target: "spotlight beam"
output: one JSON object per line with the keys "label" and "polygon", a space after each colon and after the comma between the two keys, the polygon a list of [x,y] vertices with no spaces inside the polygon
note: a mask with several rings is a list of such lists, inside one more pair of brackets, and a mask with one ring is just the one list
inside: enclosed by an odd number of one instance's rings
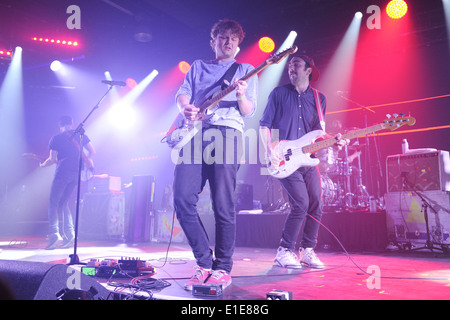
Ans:
{"label": "spotlight beam", "polygon": [[22,174],[22,169],[20,159],[21,155],[25,150],[26,143],[24,123],[23,83],[22,56],[22,48],[16,46],[12,59],[0,88],[0,136],[3,137],[0,142],[0,150],[2,150],[2,155],[0,158],[0,181],[5,183],[16,175]]}

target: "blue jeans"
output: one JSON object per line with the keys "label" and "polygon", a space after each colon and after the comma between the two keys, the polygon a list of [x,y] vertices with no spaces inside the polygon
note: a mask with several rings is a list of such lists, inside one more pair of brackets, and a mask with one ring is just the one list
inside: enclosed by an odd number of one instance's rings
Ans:
{"label": "blue jeans", "polygon": [[320,175],[317,167],[311,168],[300,168],[290,176],[280,181],[288,195],[291,207],[291,211],[286,219],[281,239],[280,246],[293,250],[300,232],[303,222],[304,224],[300,246],[304,248],[315,248],[317,241],[317,237],[320,224],[316,220],[312,219],[309,215],[320,221],[322,213],[321,184]]}
{"label": "blue jeans", "polygon": [[[242,138],[241,132],[233,129],[216,127],[221,134],[224,148],[226,151],[226,145],[235,144],[231,150],[234,161],[224,161],[226,156],[218,156],[222,161],[211,162],[202,156],[202,163],[178,163],[175,168],[173,188],[174,192],[174,207],[181,226],[191,247],[198,266],[209,269],[218,270],[223,270],[230,274],[233,264],[232,258],[235,246],[236,223],[234,197],[236,182],[236,175],[239,168],[239,159],[241,144],[235,143],[236,139],[231,139],[224,133],[233,132],[238,140]],[[211,193],[212,208],[215,216],[215,228],[216,234],[214,255],[210,248],[208,236],[197,211],[196,206],[206,181],[209,181]],[[185,147],[190,147],[192,152],[204,152],[206,148],[217,147],[219,143],[215,140],[211,142],[207,140],[196,147],[193,143]]]}
{"label": "blue jeans", "polygon": [[[57,174],[54,179],[51,186],[49,204],[48,212],[49,226],[49,233],[50,235],[59,233],[70,240],[74,234],[74,229],[72,215],[68,205],[68,202],[73,191],[77,184],[77,180],[76,177],[65,177]],[[60,233],[59,221],[59,216],[61,213],[63,232]]]}

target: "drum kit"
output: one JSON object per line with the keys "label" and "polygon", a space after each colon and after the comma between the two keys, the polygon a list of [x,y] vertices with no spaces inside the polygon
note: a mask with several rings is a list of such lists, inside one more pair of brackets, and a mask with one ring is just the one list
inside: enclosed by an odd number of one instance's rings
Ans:
{"label": "drum kit", "polygon": [[370,197],[368,192],[362,182],[361,151],[366,145],[359,143],[358,139],[352,144],[346,145],[340,150],[336,147],[332,147],[320,150],[317,155],[320,161],[319,168],[321,174],[322,190],[322,197],[324,206],[324,210],[342,211],[366,208],[370,207]]}

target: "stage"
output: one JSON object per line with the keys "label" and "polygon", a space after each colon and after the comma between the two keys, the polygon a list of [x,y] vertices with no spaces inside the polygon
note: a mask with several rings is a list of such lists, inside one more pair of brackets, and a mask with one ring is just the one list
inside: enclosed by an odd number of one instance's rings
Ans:
{"label": "stage", "polygon": [[[151,277],[166,282],[167,287],[149,292],[133,290],[134,296],[124,287],[117,284],[131,284],[131,279],[112,279],[98,278],[94,279],[110,292],[116,292],[116,299],[120,295],[121,299],[188,300],[266,300],[266,294],[275,289],[292,292],[292,300],[445,300],[450,298],[450,256],[428,250],[412,251],[354,252],[347,253],[321,249],[317,250],[318,255],[325,264],[325,268],[321,270],[306,268],[299,270],[286,270],[275,265],[273,261],[275,253],[274,248],[237,247],[234,256],[233,282],[220,296],[204,297],[195,296],[183,289],[183,285],[192,275],[195,262],[188,246],[184,244],[173,244],[152,242],[135,244],[127,244],[115,241],[80,241],[76,250],[81,263],[87,263],[91,259],[103,260],[108,259],[139,259],[147,261],[155,268],[156,274]],[[0,260],[6,260],[12,263],[30,262],[63,265],[70,261],[69,256],[73,253],[73,249],[44,250],[46,239],[38,237],[24,237],[20,238],[1,238]],[[81,265],[74,265],[70,268],[81,270]]]}

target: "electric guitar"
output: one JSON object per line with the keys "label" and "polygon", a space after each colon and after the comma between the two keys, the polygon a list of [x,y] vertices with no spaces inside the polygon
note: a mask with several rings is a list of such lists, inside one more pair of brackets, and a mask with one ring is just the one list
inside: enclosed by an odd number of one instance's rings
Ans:
{"label": "electric guitar", "polygon": [[[186,119],[182,113],[179,113],[175,119],[171,127],[161,141],[163,143],[167,143],[171,148],[180,149],[185,145],[201,130],[202,122],[211,118],[214,114],[214,109],[222,99],[233,91],[238,86],[234,83],[225,89],[216,93],[216,94],[200,103],[198,107],[200,110],[196,120],[192,121]],[[245,81],[248,80],[272,64],[278,63],[289,55],[295,53],[298,49],[296,45],[292,47],[272,56],[256,68],[251,71],[239,80]]]}
{"label": "electric guitar", "polygon": [[[94,175],[94,166],[92,160],[88,159],[85,155],[82,159],[83,159],[81,171],[81,181],[87,181],[91,179]],[[22,156],[27,159],[31,159],[38,160],[40,164],[41,163],[47,159],[43,157],[41,157],[33,153],[23,153]]]}
{"label": "electric guitar", "polygon": [[[274,177],[280,179],[288,177],[300,167],[313,167],[319,165],[320,159],[310,157],[311,154],[325,148],[333,146],[336,142],[335,138],[326,139],[316,142],[313,141],[326,134],[321,130],[316,130],[308,133],[296,140],[289,140],[275,141],[272,145],[272,150],[274,150],[281,160],[278,165],[271,163],[268,167],[269,174]],[[342,139],[352,139],[385,129],[389,129],[392,131],[406,124],[410,126],[415,124],[416,120],[412,117],[404,117],[400,118],[386,119],[382,123],[363,129],[352,131],[342,135]]]}

